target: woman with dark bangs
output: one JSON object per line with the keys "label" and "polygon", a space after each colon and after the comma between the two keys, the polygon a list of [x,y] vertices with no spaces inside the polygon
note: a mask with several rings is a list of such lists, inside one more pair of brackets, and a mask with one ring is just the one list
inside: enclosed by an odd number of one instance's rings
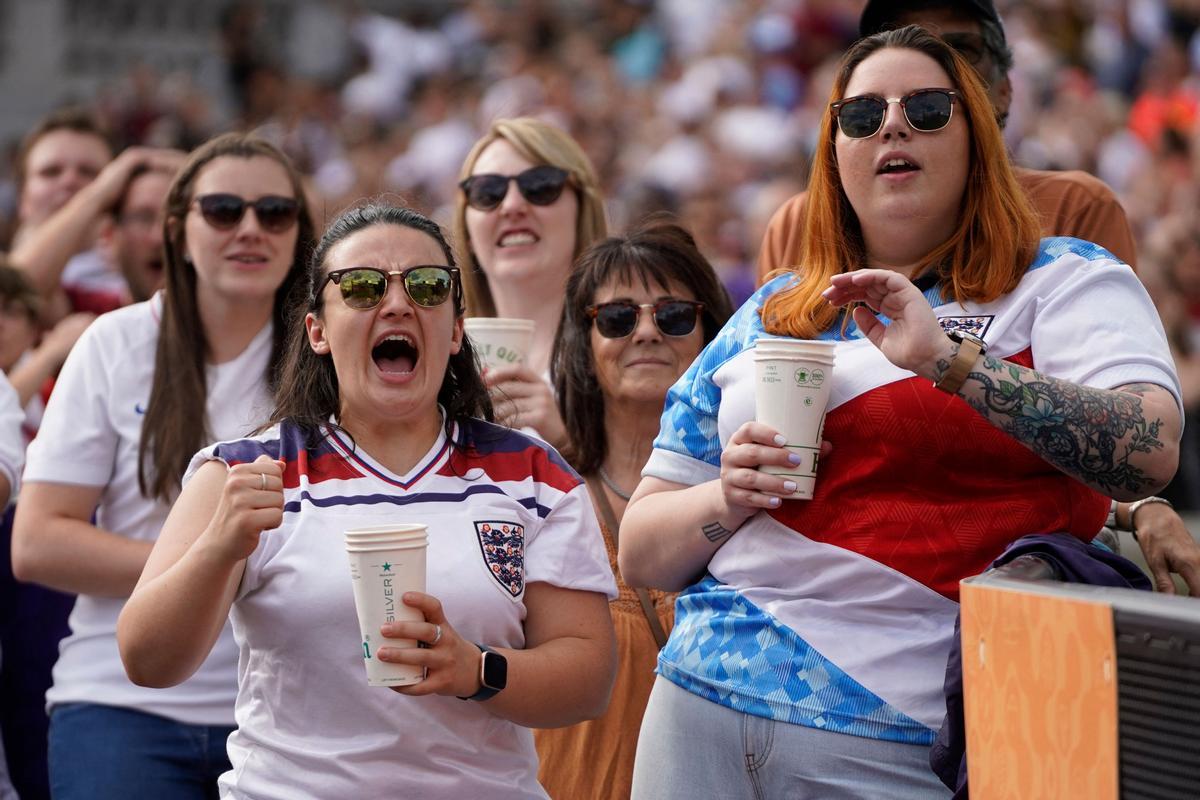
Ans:
{"label": "woman with dark bangs", "polygon": [[568,728],[538,731],[535,736],[541,761],[539,778],[552,797],[604,800],[629,796],[639,726],[652,683],[657,654],[672,623],[674,594],[632,589],[622,581],[616,566],[618,526],[626,504],[648,458],[667,391],[732,314],[727,293],[686,229],[660,219],[593,245],[576,263],[567,284],[564,313],[551,367],[559,406],[572,446],[565,455],[583,475],[598,513],[620,596],[608,604],[617,636],[617,677],[609,707],[603,716]]}
{"label": "woman with dark bangs", "polygon": [[[179,500],[119,621],[122,656],[134,681],[164,687],[185,680],[206,655],[215,629],[230,615],[241,657],[236,712],[238,728],[228,742],[233,769],[221,777],[222,796],[266,800],[303,797],[544,798],[530,727],[566,726],[602,714],[613,681],[613,637],[605,600],[616,593],[587,493],[580,477],[544,442],[490,423],[491,407],[470,343],[463,336],[463,295],[450,247],[437,224],[409,209],[372,203],[346,211],[332,222],[316,249],[296,305],[286,359],[269,427],[253,436],[214,445],[195,455]],[[428,529],[426,593],[405,591],[399,599],[423,619],[382,625],[381,636],[424,643],[419,647],[381,647],[366,657],[425,668],[424,680],[391,690],[369,686],[342,530],[399,521],[424,523]]]}
{"label": "woman with dark bangs", "polygon": [[[1132,270],[1098,247],[1075,239],[1039,238],[1038,219],[1016,183],[985,90],[970,65],[935,36],[911,26],[863,38],[846,53],[838,73],[813,166],[801,264],[771,280],[739,310],[669,395],[656,445],[621,525],[620,569],[629,583],[683,591],[642,727],[634,776],[634,798],[737,797],[928,798],[948,795],[928,766],[929,747],[946,712],[942,689],[962,578],[982,572],[1009,544],[1028,533],[1067,534],[1089,542],[1107,517],[1110,501],[1143,498],[1171,479],[1182,421],[1178,379],[1155,308]],[[779,433],[754,420],[754,342],[772,336],[835,342],[832,394],[823,432],[828,443],[811,501],[784,500],[797,485],[757,468],[792,461]]]}

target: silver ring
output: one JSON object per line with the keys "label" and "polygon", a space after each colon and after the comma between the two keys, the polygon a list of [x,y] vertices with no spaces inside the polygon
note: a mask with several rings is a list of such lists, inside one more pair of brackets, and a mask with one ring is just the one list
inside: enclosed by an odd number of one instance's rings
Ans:
{"label": "silver ring", "polygon": [[261,489],[262,491],[266,491],[268,489],[267,478],[266,473],[260,473]]}
{"label": "silver ring", "polygon": [[429,646],[432,647],[436,646],[442,637],[442,630],[441,625],[435,624],[435,635],[431,642],[429,642]]}

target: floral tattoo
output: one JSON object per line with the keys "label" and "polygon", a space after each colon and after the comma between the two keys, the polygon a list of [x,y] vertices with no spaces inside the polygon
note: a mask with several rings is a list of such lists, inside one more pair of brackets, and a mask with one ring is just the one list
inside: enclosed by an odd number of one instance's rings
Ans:
{"label": "floral tattoo", "polygon": [[[1152,384],[1131,384],[1118,391],[1102,390],[1070,383],[985,355],[979,367],[968,375],[960,394],[975,410],[1049,462],[1090,485],[1107,491],[1124,490],[1137,493],[1149,490],[1154,485],[1142,469],[1129,461],[1134,453],[1148,453],[1164,448],[1159,437],[1162,419],[1146,420],[1141,397],[1158,387]],[[966,391],[971,380],[979,384],[980,392]],[[939,375],[950,366],[944,361],[938,364]]]}

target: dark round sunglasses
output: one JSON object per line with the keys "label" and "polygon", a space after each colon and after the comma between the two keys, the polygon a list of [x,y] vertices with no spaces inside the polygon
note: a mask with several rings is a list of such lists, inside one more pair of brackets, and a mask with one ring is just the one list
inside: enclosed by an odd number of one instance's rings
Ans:
{"label": "dark round sunglasses", "polygon": [[585,310],[589,317],[593,319],[597,330],[603,337],[613,339],[625,338],[635,332],[642,309],[652,310],[653,323],[664,336],[681,337],[689,334],[694,330],[704,303],[679,300],[663,300],[653,304],[639,304],[628,301],[616,301],[589,306]]}
{"label": "dark round sunglasses", "polygon": [[514,176],[495,174],[476,174],[465,179],[458,184],[465,194],[468,205],[478,210],[489,211],[499,206],[507,194],[510,181],[515,181],[520,192],[527,201],[537,206],[546,206],[555,202],[560,196],[571,175],[566,170],[553,166],[543,165],[529,168]]}
{"label": "dark round sunglasses", "polygon": [[234,194],[215,193],[196,197],[195,202],[198,206],[201,214],[208,224],[219,230],[229,230],[237,226],[241,221],[247,208],[253,208],[259,224],[265,230],[271,233],[281,233],[291,228],[297,221],[300,209],[299,202],[293,198],[271,195],[267,195],[250,202]]}
{"label": "dark round sunglasses", "polygon": [[399,277],[409,298],[418,306],[429,308],[443,304],[452,294],[458,278],[459,270],[454,267],[435,265],[417,265],[401,270],[386,271],[369,267],[362,267],[331,271],[324,278],[317,289],[318,293],[330,281],[338,286],[342,299],[349,307],[361,310],[368,310],[379,305],[387,294],[390,275]]}
{"label": "dark round sunglasses", "polygon": [[920,132],[934,132],[945,128],[952,118],[953,106],[957,102],[958,92],[944,89],[929,88],[915,90],[902,97],[886,99],[873,95],[856,96],[832,103],[830,107],[843,134],[850,139],[863,139],[872,137],[882,128],[888,107],[893,103],[899,103],[910,128]]}

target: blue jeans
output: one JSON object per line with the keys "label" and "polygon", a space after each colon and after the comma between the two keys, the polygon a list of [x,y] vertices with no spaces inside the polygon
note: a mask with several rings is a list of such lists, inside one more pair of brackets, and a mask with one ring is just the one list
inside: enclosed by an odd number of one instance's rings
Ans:
{"label": "blue jeans", "polygon": [[934,800],[951,796],[928,766],[929,747],[896,743],[824,731],[743,713],[708,701],[660,677],[656,678],[638,739],[632,787],[632,800],[735,800]]}
{"label": "blue jeans", "polygon": [[213,800],[218,799],[217,778],[231,767],[226,751],[226,740],[234,727],[189,725],[131,709],[80,703],[56,706],[51,712],[49,736],[49,767],[52,798],[56,800],[128,800],[132,798],[170,798],[174,800]]}

